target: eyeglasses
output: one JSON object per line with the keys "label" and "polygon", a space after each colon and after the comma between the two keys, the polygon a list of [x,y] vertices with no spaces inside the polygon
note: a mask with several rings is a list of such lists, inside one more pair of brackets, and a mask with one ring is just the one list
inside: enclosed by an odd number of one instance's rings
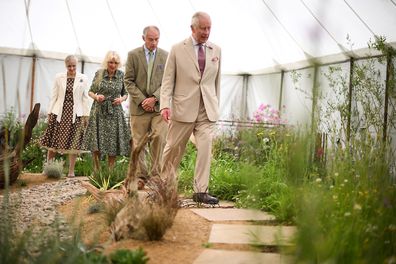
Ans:
{"label": "eyeglasses", "polygon": [[120,62],[110,61],[109,60],[108,64],[114,64],[118,65],[119,63]]}

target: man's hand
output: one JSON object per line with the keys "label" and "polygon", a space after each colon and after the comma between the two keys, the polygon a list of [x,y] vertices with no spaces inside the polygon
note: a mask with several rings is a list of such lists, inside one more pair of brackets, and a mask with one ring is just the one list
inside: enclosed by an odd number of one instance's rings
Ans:
{"label": "man's hand", "polygon": [[161,115],[166,122],[169,122],[171,114],[171,110],[169,108],[165,108],[161,110]]}
{"label": "man's hand", "polygon": [[155,97],[151,97],[144,99],[141,104],[144,110],[148,112],[154,112],[155,108],[155,105],[157,101]]}

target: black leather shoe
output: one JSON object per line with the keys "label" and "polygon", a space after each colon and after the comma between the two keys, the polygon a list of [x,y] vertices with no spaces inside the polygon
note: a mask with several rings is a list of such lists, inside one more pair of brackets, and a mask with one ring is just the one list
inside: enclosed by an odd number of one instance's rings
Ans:
{"label": "black leather shoe", "polygon": [[219,202],[219,200],[215,197],[212,196],[207,193],[194,193],[192,198],[194,202],[209,204],[218,204]]}

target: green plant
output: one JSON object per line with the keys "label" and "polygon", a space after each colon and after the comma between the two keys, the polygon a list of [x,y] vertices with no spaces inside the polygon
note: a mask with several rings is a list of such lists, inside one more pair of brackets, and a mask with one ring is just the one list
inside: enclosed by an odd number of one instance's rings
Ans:
{"label": "green plant", "polygon": [[194,144],[190,142],[188,142],[185,153],[182,158],[179,168],[178,183],[178,188],[179,192],[184,193],[192,193],[193,191],[193,185],[192,187],[196,158],[196,149]]}
{"label": "green plant", "polygon": [[46,160],[46,156],[47,150],[41,147],[39,141],[40,137],[44,132],[47,126],[47,124],[43,119],[39,119],[39,120],[35,127],[33,128],[31,141],[29,143],[25,148],[22,153],[22,159],[25,165],[23,169],[26,171],[33,173],[41,173],[43,170],[43,166]]}
{"label": "green plant", "polygon": [[63,169],[64,161],[60,160],[52,160],[54,161],[46,162],[44,165],[44,171],[43,171],[45,175],[50,178],[60,179],[62,177],[63,173]]}
{"label": "green plant", "polygon": [[91,175],[93,171],[93,167],[92,154],[90,153],[82,153],[77,157],[75,167],[75,174],[78,175],[83,175],[88,176],[86,175]]}
{"label": "green plant", "polygon": [[5,138],[8,142],[3,142],[1,143],[5,145],[5,149],[14,149],[18,143],[22,138],[23,134],[22,136],[23,125],[20,121],[16,116],[16,115],[12,108],[11,111],[7,112],[4,117],[0,122],[1,133],[3,133],[7,134]]}
{"label": "green plant", "polygon": [[144,250],[142,248],[138,248],[138,249],[133,251],[131,250],[121,249],[114,252],[110,254],[110,259],[112,264],[132,264],[130,263],[137,264],[143,264],[147,263],[149,259],[146,254]]}
{"label": "green plant", "polygon": [[96,187],[101,190],[106,190],[119,188],[123,183],[127,173],[128,161],[129,160],[123,159],[117,160],[116,164],[113,169],[109,169],[106,165],[102,164],[100,171],[89,176],[88,176],[90,183]]}
{"label": "green plant", "polygon": [[107,258],[103,255],[85,246],[81,241],[78,229],[69,236],[61,239],[60,230],[57,224],[49,230],[44,230],[37,233],[32,232],[34,225],[27,230],[20,233],[17,229],[13,218],[18,208],[10,204],[10,198],[7,191],[2,198],[0,210],[0,263],[30,263],[34,264],[45,263],[80,263],[78,264],[108,263]]}
{"label": "green plant", "polygon": [[[326,149],[325,170],[320,174],[309,160],[303,167],[296,157],[292,159],[296,165],[288,167],[285,174],[294,184],[290,186],[295,195],[292,201],[295,212],[295,221],[298,227],[294,252],[297,263],[392,263],[396,258],[396,223],[394,217],[396,213],[396,187],[394,179],[394,154],[391,150],[390,140],[383,137],[384,125],[385,91],[383,79],[378,67],[382,60],[371,59],[354,64],[352,80],[352,94],[349,94],[349,83],[341,68],[331,68],[327,76],[333,96],[325,107],[320,107],[320,130],[328,133],[327,139],[330,146]],[[388,109],[389,126],[395,128],[394,105],[390,105]],[[290,169],[298,171],[301,180],[295,181]],[[379,40],[378,46],[389,49],[389,46]],[[394,85],[394,75],[390,74],[388,82]],[[352,96],[353,105],[349,105],[348,96]],[[384,54],[389,55],[389,50]]]}

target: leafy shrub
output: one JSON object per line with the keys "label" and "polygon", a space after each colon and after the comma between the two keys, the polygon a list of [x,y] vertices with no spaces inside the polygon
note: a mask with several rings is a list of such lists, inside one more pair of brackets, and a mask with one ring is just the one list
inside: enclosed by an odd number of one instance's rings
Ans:
{"label": "leafy shrub", "polygon": [[32,137],[30,142],[25,148],[22,153],[22,159],[25,165],[24,170],[33,173],[40,173],[43,171],[43,167],[46,160],[46,153],[47,153],[46,149],[42,148],[39,142],[40,137],[44,132],[47,126],[47,123],[41,119],[40,119],[32,131]]}
{"label": "leafy shrub", "polygon": [[130,263],[137,264],[146,264],[149,259],[146,254],[142,248],[133,251],[131,250],[121,249],[114,252],[110,254],[110,259],[112,264],[132,264]]}
{"label": "leafy shrub", "polygon": [[60,160],[51,160],[53,161],[46,162],[44,165],[44,171],[43,171],[46,176],[50,178],[60,179],[62,177],[63,173],[63,169],[64,161]]}
{"label": "leafy shrub", "polygon": [[16,116],[15,112],[12,110],[8,112],[7,112],[3,119],[0,121],[0,125],[1,133],[5,133],[6,135],[7,142],[1,142],[2,145],[5,144],[7,149],[14,149],[20,140],[22,140],[22,136],[23,125],[20,121]]}

